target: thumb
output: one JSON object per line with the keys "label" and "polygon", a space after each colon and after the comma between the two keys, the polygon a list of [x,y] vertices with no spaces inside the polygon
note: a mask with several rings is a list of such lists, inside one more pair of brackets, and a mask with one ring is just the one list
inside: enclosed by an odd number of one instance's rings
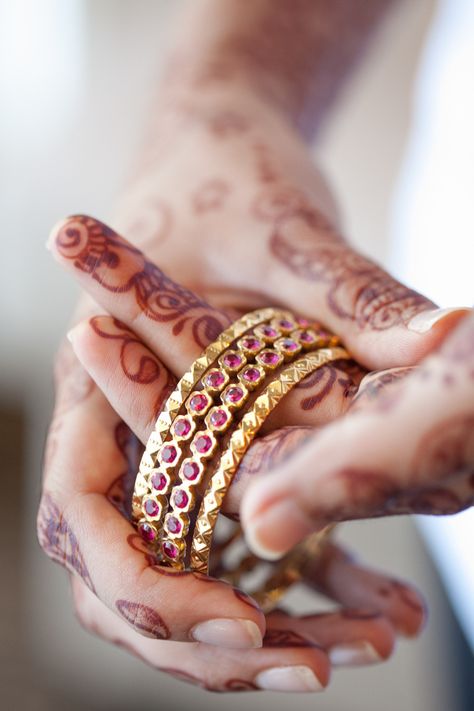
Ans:
{"label": "thumb", "polygon": [[314,435],[291,457],[271,471],[271,476],[260,476],[245,492],[241,506],[241,519],[247,540],[254,552],[265,558],[278,558],[310,533],[330,522],[403,513],[453,513],[473,504],[474,432],[474,317],[467,319],[449,336],[440,352],[427,358],[421,367],[391,388],[366,410],[351,412]]}
{"label": "thumb", "polygon": [[266,288],[269,295],[308,317],[315,318],[342,337],[345,344],[357,360],[368,368],[387,368],[397,365],[412,365],[437,346],[466,312],[465,308],[438,309],[432,301],[394,279],[382,268],[350,247],[322,214],[299,191],[288,191],[281,195],[274,194],[266,198],[273,206],[260,213],[261,219],[270,223],[269,246],[272,259]]}

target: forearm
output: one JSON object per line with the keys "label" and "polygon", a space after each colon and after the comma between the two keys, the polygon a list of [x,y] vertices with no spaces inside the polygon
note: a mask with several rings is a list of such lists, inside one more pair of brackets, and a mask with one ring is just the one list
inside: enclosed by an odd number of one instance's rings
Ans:
{"label": "forearm", "polygon": [[249,90],[278,109],[307,137],[312,137],[341,86],[381,18],[394,0],[251,0],[202,0],[198,3],[189,2],[180,17],[160,91],[169,95],[197,90],[199,94],[226,91],[229,86]]}

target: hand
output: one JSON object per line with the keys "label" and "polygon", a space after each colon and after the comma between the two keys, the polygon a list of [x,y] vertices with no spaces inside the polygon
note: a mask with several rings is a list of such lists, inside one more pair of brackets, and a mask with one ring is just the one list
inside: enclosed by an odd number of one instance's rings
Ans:
{"label": "hand", "polygon": [[380,387],[383,377],[366,376],[355,399],[344,417],[308,439],[304,446],[282,466],[271,468],[271,477],[264,476],[250,487],[244,497],[241,510],[246,537],[252,549],[264,558],[276,559],[312,531],[329,522],[406,513],[435,514],[454,514],[474,504],[474,314],[470,313],[448,337],[440,349],[425,359],[417,369],[392,384],[389,391]]}
{"label": "hand", "polygon": [[[388,657],[393,647],[396,632],[414,636],[421,628],[424,616],[422,600],[409,586],[363,568],[335,545],[329,546],[323,559],[305,573],[305,581],[341,605],[339,612],[295,618],[280,610],[265,617],[246,595],[219,581],[189,572],[177,574],[155,563],[124,514],[141,451],[137,437],[145,442],[163,401],[182,371],[197,356],[211,328],[224,328],[227,318],[187,290],[174,283],[136,249],[92,218],[71,218],[55,231],[52,249],[56,258],[79,278],[83,286],[111,316],[95,316],[79,324],[69,335],[76,354],[95,380],[86,377],[66,344],[59,359],[57,412],[52,425],[45,469],[45,487],[38,519],[39,537],[44,550],[74,573],[75,598],[79,617],[92,631],[127,647],[151,664],[212,689],[258,688],[286,684],[306,684],[308,690],[326,686],[331,663],[368,663]],[[348,374],[334,365],[321,370],[321,379],[296,391],[283,402],[276,422],[289,421],[293,427],[273,431],[256,442],[244,460],[237,479],[225,501],[227,514],[235,515],[249,478],[267,462],[277,462],[308,435],[309,414],[322,423],[344,410],[362,374],[356,367]],[[286,671],[265,673],[269,669],[285,666],[307,666],[314,674],[289,681]],[[322,403],[317,412],[301,406],[301,401]],[[212,625],[209,611],[219,609],[219,619]],[[187,645],[172,643],[194,639]],[[263,648],[257,649],[263,633]]]}

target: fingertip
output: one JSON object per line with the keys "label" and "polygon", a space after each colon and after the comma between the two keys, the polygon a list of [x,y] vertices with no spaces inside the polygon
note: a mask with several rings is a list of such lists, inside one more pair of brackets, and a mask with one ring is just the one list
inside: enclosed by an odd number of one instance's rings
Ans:
{"label": "fingertip", "polygon": [[420,312],[413,317],[407,324],[408,329],[420,334],[424,334],[434,330],[440,335],[448,333],[461,320],[469,314],[473,314],[473,309],[466,307],[450,307],[444,308],[428,309]]}

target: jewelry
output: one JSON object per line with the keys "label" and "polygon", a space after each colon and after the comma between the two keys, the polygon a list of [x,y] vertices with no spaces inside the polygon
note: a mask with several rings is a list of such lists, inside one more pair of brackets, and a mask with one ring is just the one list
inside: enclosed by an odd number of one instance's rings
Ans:
{"label": "jewelry", "polygon": [[[295,318],[290,312],[267,308],[251,312],[232,324],[196,359],[168,399],[149,438],[135,483],[132,509],[134,521],[143,538],[154,550],[162,563],[180,569],[187,567],[200,573],[208,573],[211,542],[221,504],[244,455],[266,418],[283,397],[306,376],[326,363],[350,357],[346,350],[337,346],[339,339],[316,324],[310,326],[306,320]],[[316,539],[318,549],[326,533],[319,533],[309,537],[288,554],[255,596],[270,606],[296,578],[301,561],[313,548]],[[227,571],[227,577],[239,578],[250,561],[247,557],[247,562],[232,572]],[[188,555],[186,538],[191,530],[191,549]],[[253,566],[259,561],[254,557]]]}

